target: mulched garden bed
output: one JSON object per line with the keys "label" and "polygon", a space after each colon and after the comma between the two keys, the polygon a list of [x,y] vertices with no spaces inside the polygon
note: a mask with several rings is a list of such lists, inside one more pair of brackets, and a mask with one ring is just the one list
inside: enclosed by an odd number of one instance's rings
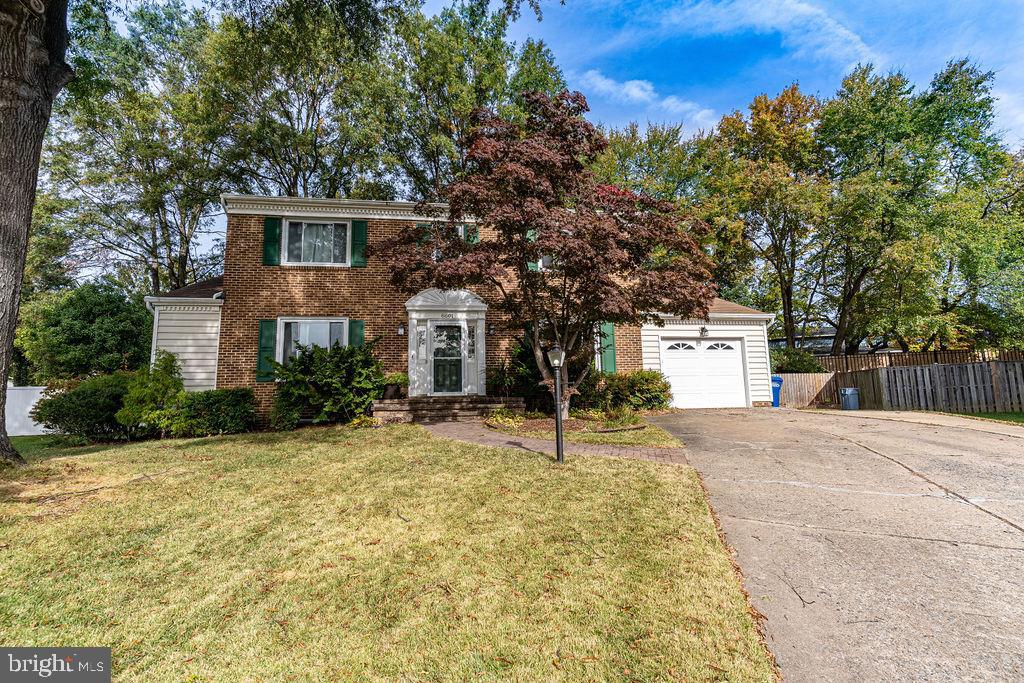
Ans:
{"label": "mulched garden bed", "polygon": [[[605,428],[600,421],[570,418],[563,420],[563,431],[571,432],[609,433],[613,432],[639,430],[644,429],[647,425],[643,423],[621,427]],[[516,431],[546,432],[555,430],[555,418],[529,418],[524,420],[522,426]],[[508,426],[496,424],[486,419],[485,426],[501,431],[508,431]]]}

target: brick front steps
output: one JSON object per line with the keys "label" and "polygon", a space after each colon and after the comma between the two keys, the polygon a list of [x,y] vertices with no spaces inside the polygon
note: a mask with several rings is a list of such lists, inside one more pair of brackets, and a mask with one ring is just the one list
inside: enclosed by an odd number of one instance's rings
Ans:
{"label": "brick front steps", "polygon": [[484,396],[458,396],[456,397],[418,397],[403,399],[378,400],[373,403],[373,416],[387,423],[404,422],[425,423],[471,421],[487,416],[496,409],[502,407],[521,413],[525,408],[524,400],[520,398],[500,398]]}

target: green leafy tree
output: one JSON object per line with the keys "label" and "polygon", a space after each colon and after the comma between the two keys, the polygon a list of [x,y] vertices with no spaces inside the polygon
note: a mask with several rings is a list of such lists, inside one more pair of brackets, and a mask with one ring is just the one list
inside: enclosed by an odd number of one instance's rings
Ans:
{"label": "green leafy tree", "polygon": [[444,200],[447,189],[465,168],[471,113],[481,107],[492,108],[509,120],[520,120],[524,117],[522,94],[524,89],[555,94],[564,88],[564,80],[549,49],[541,42],[527,41],[518,53],[507,37],[510,15],[506,9],[492,12],[486,3],[466,2],[445,10],[433,18],[418,12],[411,13],[397,26],[398,40],[388,64],[387,81],[392,84],[391,96],[382,106],[391,118],[385,127],[384,149],[401,176],[407,194],[417,199]]}
{"label": "green leafy tree", "polygon": [[153,293],[186,285],[217,267],[218,259],[200,252],[201,239],[212,230],[212,213],[227,170],[223,158],[225,121],[213,110],[202,107],[198,86],[203,75],[196,58],[212,29],[207,15],[176,2],[142,5],[126,15],[124,34],[110,22],[84,17],[76,52],[85,54],[97,72],[88,83],[76,84],[58,104],[45,153],[45,187],[70,204],[64,223],[76,226],[74,236],[111,275],[127,270],[131,281],[147,277],[147,288]]}
{"label": "green leafy tree", "polygon": [[716,148],[708,155],[710,171],[706,180],[711,198],[706,203],[712,222],[721,225],[736,222],[741,228],[744,240],[766,270],[774,284],[782,314],[782,331],[789,347],[795,347],[797,334],[805,332],[815,295],[825,273],[813,266],[815,255],[824,246],[819,229],[831,188],[822,164],[824,153],[815,137],[820,106],[817,100],[800,92],[793,84],[773,99],[761,94],[751,102],[748,116],[736,112],[721,119],[714,141]]}
{"label": "green leafy tree", "polygon": [[687,138],[682,124],[648,124],[643,131],[637,123],[630,123],[625,128],[608,131],[608,147],[594,162],[592,169],[599,181],[628,189],[640,195],[674,203],[704,220],[712,228],[703,238],[703,247],[713,257],[712,276],[721,291],[732,299],[756,306],[764,305],[763,299],[753,294],[757,289],[754,285],[753,253],[745,239],[742,223],[735,218],[735,212],[725,208],[733,195],[733,188],[724,188],[726,177],[712,178],[713,170],[723,166],[715,160],[724,152],[713,136],[702,132]]}
{"label": "green leafy tree", "polygon": [[854,352],[866,337],[892,338],[904,348],[929,348],[933,343],[944,347],[971,334],[958,318],[958,308],[983,296],[987,280],[998,279],[1000,252],[1015,219],[1003,208],[1018,192],[1007,168],[1007,156],[993,130],[992,75],[963,60],[951,62],[919,95],[902,74],[877,75],[869,66],[856,69],[844,82],[843,88],[824,108],[819,136],[829,152],[836,185],[825,236],[831,247],[822,259],[822,268],[837,275],[822,290],[829,314],[824,317],[838,330],[832,352]]}
{"label": "green leafy tree", "polygon": [[23,310],[16,343],[33,367],[33,380],[42,383],[122,370],[133,370],[149,362],[152,319],[140,298],[128,296],[113,285],[88,283],[70,291],[53,293],[36,298]]}
{"label": "green leafy tree", "polygon": [[383,68],[375,54],[359,51],[354,39],[329,20],[329,15],[295,16],[296,8],[286,5],[271,10],[254,25],[239,16],[227,16],[203,45],[200,59],[204,76],[201,99],[204,110],[219,112],[226,118],[227,158],[233,175],[227,180],[240,190],[263,194],[316,197],[350,196],[358,186],[366,194],[387,196],[394,193],[386,183],[369,193],[367,189],[380,181],[379,132],[388,113],[385,103],[389,85],[383,78]]}

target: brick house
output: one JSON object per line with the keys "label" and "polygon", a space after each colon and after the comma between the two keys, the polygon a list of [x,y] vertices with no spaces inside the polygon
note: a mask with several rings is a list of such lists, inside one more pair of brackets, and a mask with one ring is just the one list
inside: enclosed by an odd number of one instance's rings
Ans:
{"label": "brick house", "polygon": [[[147,299],[154,316],[152,347],[177,354],[187,390],[252,386],[262,410],[269,408],[273,392],[270,358],[281,362],[301,344],[355,344],[378,338],[377,351],[387,370],[409,372],[409,396],[485,396],[487,368],[498,364],[508,352],[513,336],[498,313],[489,311],[487,291],[427,289],[411,297],[391,285],[385,262],[373,256],[373,246],[430,219],[417,213],[415,203],[226,195],[221,199],[228,219],[223,276]],[[660,369],[673,384],[674,404],[683,407],[753,406],[770,402],[767,324],[773,316],[717,299],[707,320],[680,320],[664,317],[664,326],[604,326],[604,340],[596,359],[605,371],[629,371],[643,368]],[[477,238],[485,240],[491,236],[484,230]]]}

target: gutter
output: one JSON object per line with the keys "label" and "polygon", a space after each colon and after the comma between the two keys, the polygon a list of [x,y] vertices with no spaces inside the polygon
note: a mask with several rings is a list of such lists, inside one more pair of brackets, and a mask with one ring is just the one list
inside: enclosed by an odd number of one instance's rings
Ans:
{"label": "gutter", "polygon": [[149,296],[145,297],[144,301],[148,310],[153,311],[155,306],[180,304],[187,305],[196,305],[223,306],[223,293],[221,292],[211,297],[171,297]]}

